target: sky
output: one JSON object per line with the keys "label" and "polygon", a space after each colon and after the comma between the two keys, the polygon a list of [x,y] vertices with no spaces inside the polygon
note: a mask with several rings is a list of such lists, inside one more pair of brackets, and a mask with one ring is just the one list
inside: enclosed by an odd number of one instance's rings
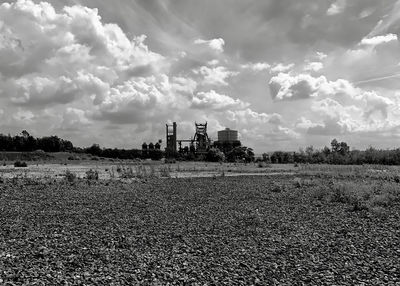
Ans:
{"label": "sky", "polygon": [[400,1],[390,0],[201,0],[124,0],[106,1],[84,0],[17,1],[0,1],[0,133],[14,135],[26,130],[35,137],[54,135],[70,140],[77,146],[89,146],[96,143],[104,147],[139,148],[143,142],[156,142],[161,138],[165,147],[165,123],[178,122],[178,139],[188,139],[194,135],[194,123],[208,122],[208,135],[217,140],[217,131],[227,128],[238,130],[242,144],[255,149],[256,153],[279,150],[292,151],[311,145],[317,148],[330,145],[333,138],[346,142],[354,149],[363,149],[372,146],[379,148],[398,148],[400,144]]}

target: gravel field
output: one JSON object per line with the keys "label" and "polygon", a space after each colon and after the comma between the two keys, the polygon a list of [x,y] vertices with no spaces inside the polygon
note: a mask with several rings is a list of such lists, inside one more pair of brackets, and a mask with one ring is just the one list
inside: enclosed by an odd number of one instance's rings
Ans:
{"label": "gravel field", "polygon": [[400,285],[400,198],[397,181],[386,178],[334,178],[330,176],[306,176],[280,175],[276,176],[246,176],[236,177],[143,179],[128,183],[115,180],[92,181],[80,179],[69,182],[64,180],[0,179],[0,285],[268,285]]}

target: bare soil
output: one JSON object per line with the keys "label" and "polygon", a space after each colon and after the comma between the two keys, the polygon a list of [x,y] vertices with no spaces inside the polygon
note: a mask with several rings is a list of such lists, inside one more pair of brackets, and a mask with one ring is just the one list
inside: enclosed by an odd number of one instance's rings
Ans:
{"label": "bare soil", "polygon": [[[354,208],[351,201],[331,199],[339,180],[332,181],[331,176],[249,176],[235,177],[144,179],[131,182],[104,180],[97,181],[79,180],[72,182],[49,179],[0,179],[0,284],[7,285],[218,285],[398,285],[400,281],[400,211],[399,195],[395,193],[391,202],[379,208]],[[343,181],[359,184],[366,180],[366,184],[387,184],[379,178],[347,178]]]}

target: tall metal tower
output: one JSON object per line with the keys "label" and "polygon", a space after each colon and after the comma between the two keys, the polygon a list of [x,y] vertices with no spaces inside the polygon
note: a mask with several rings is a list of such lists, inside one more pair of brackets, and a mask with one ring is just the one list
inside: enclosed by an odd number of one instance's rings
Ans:
{"label": "tall metal tower", "polygon": [[196,141],[196,153],[199,154],[203,154],[207,152],[211,144],[211,141],[207,133],[207,122],[204,124],[202,124],[195,122],[195,126],[196,128],[194,138],[195,143]]}
{"label": "tall metal tower", "polygon": [[178,151],[177,150],[177,125],[174,121],[172,125],[166,124],[166,147],[167,151],[174,152]]}

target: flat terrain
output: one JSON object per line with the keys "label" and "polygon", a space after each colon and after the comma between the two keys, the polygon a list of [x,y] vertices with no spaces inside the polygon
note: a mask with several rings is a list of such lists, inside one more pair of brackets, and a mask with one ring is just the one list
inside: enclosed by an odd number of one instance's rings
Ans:
{"label": "flat terrain", "polygon": [[104,160],[85,160],[75,161],[63,160],[27,161],[28,168],[15,168],[12,161],[0,165],[0,177],[9,178],[19,177],[32,178],[64,178],[67,171],[71,172],[79,178],[85,178],[88,171],[92,170],[97,172],[100,179],[131,179],[141,177],[172,177],[176,178],[197,177],[211,177],[223,174],[226,176],[235,176],[247,174],[257,175],[291,173],[297,169],[290,165],[271,165],[250,163],[252,164],[230,163],[192,162],[179,162],[172,164],[166,164],[161,161],[153,161],[149,160],[143,161],[138,161],[103,159]]}
{"label": "flat terrain", "polygon": [[223,173],[206,178],[163,178],[141,177],[131,181],[116,180],[58,179],[50,178],[34,179],[24,178],[0,179],[0,285],[7,285],[184,285],[400,285],[400,180],[394,168],[305,166],[294,174],[287,172],[279,175],[227,177]]}

